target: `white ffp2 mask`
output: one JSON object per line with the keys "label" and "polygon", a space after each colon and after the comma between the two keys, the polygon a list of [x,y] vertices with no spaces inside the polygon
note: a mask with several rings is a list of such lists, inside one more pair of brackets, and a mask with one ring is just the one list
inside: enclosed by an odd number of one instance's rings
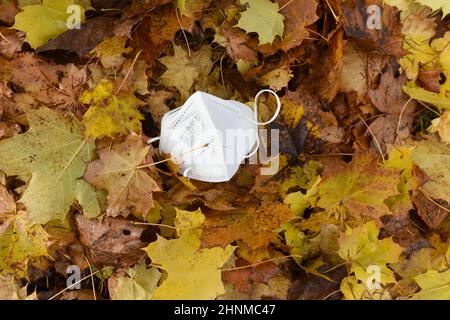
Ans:
{"label": "white ffp2 mask", "polygon": [[[149,143],[160,139],[159,150],[169,155],[180,166],[180,173],[189,178],[209,182],[220,182],[229,181],[237,171],[244,160],[257,152],[259,145],[258,126],[272,122],[277,116],[280,110],[280,101],[276,93],[270,90],[262,90],[255,96],[255,103],[253,112],[246,104],[231,100],[224,100],[203,92],[197,92],[190,96],[186,102],[180,107],[170,111],[163,116],[161,127],[161,137],[150,139]],[[257,104],[259,95],[264,92],[270,92],[277,98],[277,111],[269,121],[262,123],[257,123]]]}

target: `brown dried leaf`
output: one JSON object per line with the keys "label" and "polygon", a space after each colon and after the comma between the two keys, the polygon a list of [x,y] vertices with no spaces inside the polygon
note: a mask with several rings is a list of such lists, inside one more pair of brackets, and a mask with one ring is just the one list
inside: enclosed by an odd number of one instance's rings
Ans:
{"label": "brown dried leaf", "polygon": [[80,241],[85,247],[88,252],[91,263],[98,267],[103,266],[113,266],[128,267],[133,265],[145,257],[145,252],[141,249],[149,243],[142,240],[143,234],[147,227],[140,225],[136,225],[129,221],[122,218],[106,218],[102,221],[97,219],[91,219],[87,218],[82,215],[76,215],[74,219],[79,236]]}
{"label": "brown dried leaf", "polygon": [[[123,142],[116,142],[109,148],[108,146],[97,150],[100,159],[90,163],[85,174],[84,178],[98,189],[105,189],[108,191],[106,216],[115,216],[122,215],[126,217],[131,213],[134,213],[145,216],[153,206],[153,200],[152,193],[161,189],[153,178],[149,173],[148,165],[152,163],[151,156],[148,156],[151,147],[144,147],[140,136],[133,134],[126,138]],[[155,172],[152,176],[156,177]]]}

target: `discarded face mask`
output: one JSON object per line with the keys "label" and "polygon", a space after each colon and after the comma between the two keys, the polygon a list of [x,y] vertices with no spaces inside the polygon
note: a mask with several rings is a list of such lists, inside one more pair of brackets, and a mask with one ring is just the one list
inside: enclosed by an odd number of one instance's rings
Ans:
{"label": "discarded face mask", "polygon": [[[255,99],[253,112],[247,105],[233,100],[225,100],[203,92],[197,92],[190,96],[182,106],[170,111],[163,116],[161,127],[161,136],[149,140],[148,144],[160,140],[159,148],[162,153],[169,154],[174,162],[179,165],[180,171],[185,177],[208,182],[220,182],[229,181],[235,174],[244,160],[252,156],[258,151],[259,143],[258,126],[270,123],[278,116],[281,106],[280,100],[276,93],[267,89],[258,92]],[[257,121],[258,112],[257,107],[259,96],[265,92],[273,94],[277,101],[277,109],[271,120],[261,123]]]}

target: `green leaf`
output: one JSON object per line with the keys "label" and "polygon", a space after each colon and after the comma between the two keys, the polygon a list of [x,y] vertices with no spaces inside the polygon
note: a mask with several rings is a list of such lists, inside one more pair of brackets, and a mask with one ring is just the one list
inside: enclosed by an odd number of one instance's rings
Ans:
{"label": "green leaf", "polygon": [[239,20],[236,26],[244,30],[248,33],[255,32],[259,35],[259,43],[260,45],[268,43],[271,44],[277,35],[278,36],[282,37],[284,30],[284,16],[277,11],[279,11],[279,7],[278,3],[274,3],[269,0],[240,0],[240,4],[248,6],[246,10],[242,12]]}
{"label": "green leaf", "polygon": [[63,219],[75,198],[75,188],[76,180],[83,175],[87,164],[93,156],[94,145],[87,142],[81,134],[79,122],[75,120],[71,121],[61,117],[58,113],[47,108],[43,107],[37,110],[29,110],[28,117],[30,128],[26,133],[4,140],[0,142],[0,169],[8,175],[31,175],[31,180],[20,201],[27,207],[30,218],[34,223],[45,223],[53,219]]}
{"label": "green leaf", "polygon": [[15,23],[13,28],[22,31],[26,33],[26,41],[30,44],[32,48],[37,48],[47,43],[50,39],[54,39],[60,34],[68,30],[67,21],[71,14],[67,13],[68,6],[76,5],[80,10],[81,15],[80,16],[81,22],[85,20],[84,9],[82,6],[77,5],[74,0],[43,0],[41,4],[27,5],[22,7],[22,12],[18,13],[15,18]]}
{"label": "green leaf", "polygon": [[20,278],[27,278],[27,263],[30,258],[38,257],[47,255],[47,245],[48,235],[40,225],[32,225],[32,223],[28,218],[26,212],[21,212],[10,216],[7,221],[0,225],[0,271],[5,272],[11,272],[15,274]]}

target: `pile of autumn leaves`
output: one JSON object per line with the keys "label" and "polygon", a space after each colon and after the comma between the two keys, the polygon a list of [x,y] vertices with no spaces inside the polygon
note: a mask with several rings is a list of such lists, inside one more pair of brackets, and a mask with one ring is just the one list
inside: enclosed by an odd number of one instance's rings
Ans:
{"label": "pile of autumn leaves", "polygon": [[[430,135],[423,136],[420,141],[390,147],[387,158],[381,162],[375,153],[357,154],[350,163],[332,161],[325,164],[310,161],[303,167],[291,168],[292,176],[277,185],[285,206],[289,206],[291,216],[265,231],[263,226],[251,227],[274,236],[269,238],[275,245],[287,247],[295,262],[309,273],[332,281],[320,267],[325,265],[333,267],[346,266],[349,274],[339,284],[345,299],[384,299],[395,298],[450,299],[450,238],[442,239],[438,233],[430,233],[427,239],[432,246],[409,252],[390,237],[379,240],[383,217],[391,215],[406,219],[412,206],[412,195],[420,193],[435,205],[448,211],[450,200],[450,59],[450,31],[437,38],[432,10],[442,10],[444,17],[449,9],[446,3],[432,0],[390,0],[385,2],[398,7],[403,18],[404,48],[408,53],[399,62],[410,81],[403,90],[413,98],[436,108],[438,115],[429,129]],[[30,54],[23,54],[6,68],[8,75],[27,92],[12,93],[2,84],[2,91],[15,97],[14,106],[4,114],[15,114],[15,107],[26,109],[27,121],[19,120],[30,128],[24,133],[7,135],[0,142],[0,170],[4,172],[0,186],[0,270],[1,298],[24,298],[28,295],[18,279],[27,279],[27,268],[41,257],[49,257],[49,225],[67,226],[68,213],[76,202],[82,209],[83,215],[90,218],[114,217],[131,214],[149,223],[161,223],[161,216],[152,210],[160,205],[153,200],[154,193],[164,190],[162,179],[153,165],[154,150],[143,142],[141,123],[143,116],[137,109],[145,104],[134,93],[144,96],[149,94],[145,72],[148,66],[143,60],[128,61],[123,57],[132,50],[126,47],[127,37],[115,36],[104,40],[91,52],[99,61],[99,65],[91,65],[89,82],[86,70],[72,65],[61,70],[53,65],[46,70],[69,77],[72,85],[63,87],[71,92],[54,103],[59,94],[49,86],[30,86],[30,82],[42,83],[48,77],[26,78],[24,67],[42,72],[42,62]],[[110,293],[112,299],[207,299],[236,297],[232,287],[223,285],[221,268],[233,269],[237,255],[255,261],[273,258],[267,248],[247,248],[245,244],[203,247],[205,216],[200,210],[188,211],[176,208],[172,221],[176,234],[171,237],[161,235],[144,249],[151,261],[151,267],[142,262],[111,278]],[[223,96],[220,69],[213,66],[211,46],[204,44],[200,50],[189,53],[180,46],[174,45],[174,53],[158,59],[167,69],[158,79],[160,85],[175,88],[183,102],[195,88]],[[260,44],[274,44],[287,51],[300,43],[294,30],[290,30],[278,4],[267,0],[247,0],[248,6],[244,11],[231,13],[241,15],[237,26],[247,32],[256,32]],[[66,19],[65,7],[78,4],[84,15],[85,3],[71,0],[47,0],[40,4],[24,4],[13,27],[26,33],[26,41],[35,49],[66,30],[51,28],[36,28],[33,18],[50,23]],[[286,87],[292,76],[290,69],[280,68],[260,79],[260,84],[276,90]],[[446,81],[427,88],[417,86],[415,81],[420,72],[443,72]],[[193,8],[202,10],[208,2],[180,0],[176,4],[181,15],[191,15]],[[254,66],[253,51],[236,58],[237,69],[242,73]],[[20,199],[17,203],[5,187],[7,177],[15,176],[26,183],[12,191]],[[228,54],[234,54],[223,36],[227,31],[225,23],[215,37],[215,43],[226,45]],[[378,269],[380,286],[368,286]],[[169,109],[152,110],[155,119]],[[440,225],[443,235],[448,227],[448,219]],[[288,285],[278,297],[287,297]],[[314,213],[303,220],[306,209]],[[318,18],[313,14],[307,24],[311,24]],[[193,186],[180,178],[186,189]],[[262,21],[272,21],[270,29]],[[76,114],[87,105],[86,113]],[[87,80],[90,88],[81,89]],[[292,187],[302,190],[289,193]]]}

